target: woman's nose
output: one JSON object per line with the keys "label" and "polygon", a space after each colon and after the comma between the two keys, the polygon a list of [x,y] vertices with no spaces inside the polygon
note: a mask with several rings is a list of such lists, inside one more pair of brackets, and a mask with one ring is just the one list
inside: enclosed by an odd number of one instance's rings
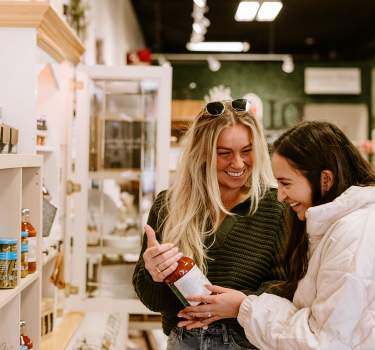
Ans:
{"label": "woman's nose", "polygon": [[232,163],[232,167],[236,169],[242,169],[244,165],[244,161],[241,156],[242,155],[235,155],[233,160]]}

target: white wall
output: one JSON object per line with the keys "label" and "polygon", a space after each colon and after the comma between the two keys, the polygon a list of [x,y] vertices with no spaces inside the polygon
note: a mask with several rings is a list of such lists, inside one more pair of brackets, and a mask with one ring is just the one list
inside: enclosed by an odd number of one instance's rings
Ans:
{"label": "white wall", "polygon": [[89,65],[95,64],[95,41],[98,37],[103,40],[103,57],[105,65],[120,65],[126,63],[126,52],[145,47],[143,36],[133,8],[131,4],[130,0],[89,0],[89,13],[88,15],[90,20],[87,39],[85,43],[86,50],[85,59],[85,63]]}

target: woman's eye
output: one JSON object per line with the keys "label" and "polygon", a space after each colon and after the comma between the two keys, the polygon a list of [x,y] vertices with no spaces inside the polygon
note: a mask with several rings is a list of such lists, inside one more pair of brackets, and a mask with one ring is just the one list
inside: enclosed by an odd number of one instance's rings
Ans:
{"label": "woman's eye", "polygon": [[217,154],[221,156],[225,156],[230,154],[230,152],[218,152]]}
{"label": "woman's eye", "polygon": [[242,153],[247,154],[252,152],[252,149],[245,149],[247,150],[243,150]]}

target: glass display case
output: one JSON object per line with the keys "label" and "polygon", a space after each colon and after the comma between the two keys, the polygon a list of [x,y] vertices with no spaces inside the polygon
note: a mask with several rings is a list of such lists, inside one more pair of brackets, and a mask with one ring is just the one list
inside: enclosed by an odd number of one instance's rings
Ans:
{"label": "glass display case", "polygon": [[[158,161],[158,153],[169,154],[160,139],[161,135],[159,128],[167,130],[168,143],[170,132],[170,118],[161,114],[160,106],[161,92],[160,80],[153,78],[129,78],[124,77],[94,77],[89,87],[90,95],[90,127],[89,160],[90,180],[88,185],[87,262],[86,291],[89,297],[135,298],[135,294],[131,285],[131,276],[140,252],[143,228],[154,199],[160,188],[161,165]],[[167,164],[163,182],[168,185],[168,166]]]}

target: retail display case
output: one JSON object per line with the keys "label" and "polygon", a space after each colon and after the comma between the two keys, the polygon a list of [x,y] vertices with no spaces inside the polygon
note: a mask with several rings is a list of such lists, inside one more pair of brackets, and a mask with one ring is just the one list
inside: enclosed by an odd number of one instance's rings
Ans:
{"label": "retail display case", "polygon": [[98,67],[84,67],[90,79],[88,90],[90,97],[89,181],[88,188],[87,261],[86,292],[89,297],[109,297],[125,299],[136,298],[131,282],[131,277],[134,266],[139,257],[143,227],[146,222],[149,211],[157,193],[168,187],[168,159],[170,132],[170,119],[171,69],[167,67]]}

